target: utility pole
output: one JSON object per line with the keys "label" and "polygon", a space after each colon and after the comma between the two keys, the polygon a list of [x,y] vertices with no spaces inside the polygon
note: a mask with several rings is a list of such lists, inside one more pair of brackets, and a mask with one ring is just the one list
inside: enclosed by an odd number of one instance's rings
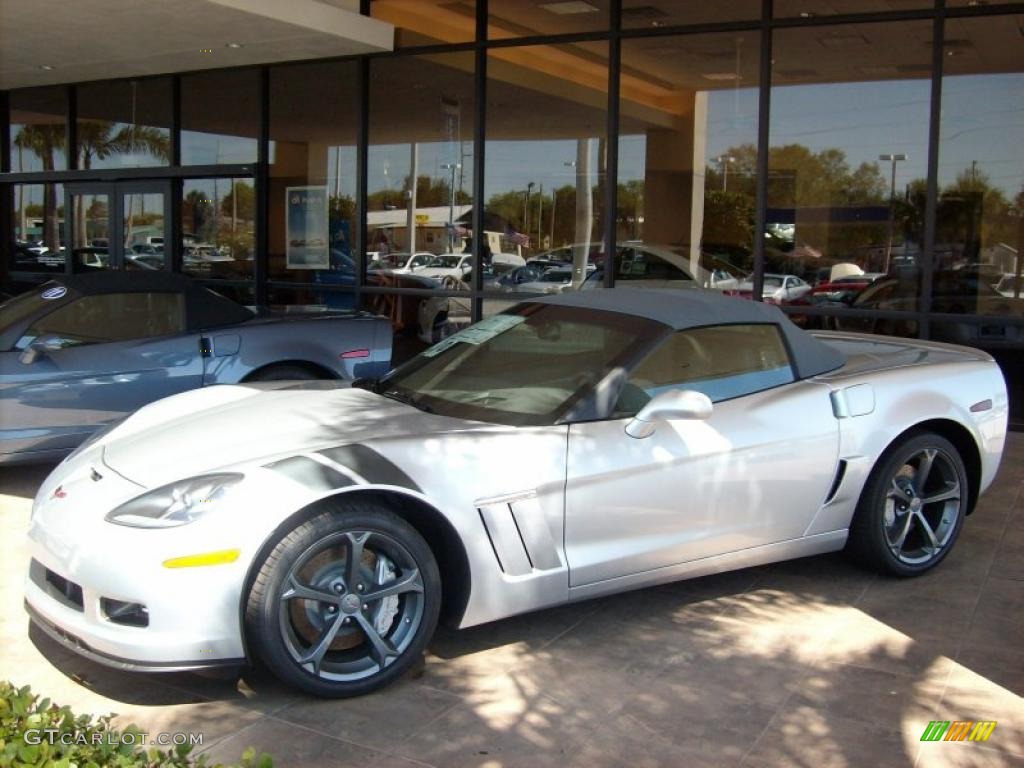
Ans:
{"label": "utility pole", "polygon": [[523,233],[528,236],[530,231],[529,214],[529,208],[532,192],[532,188],[537,185],[532,181],[527,183],[526,195],[524,203]]}

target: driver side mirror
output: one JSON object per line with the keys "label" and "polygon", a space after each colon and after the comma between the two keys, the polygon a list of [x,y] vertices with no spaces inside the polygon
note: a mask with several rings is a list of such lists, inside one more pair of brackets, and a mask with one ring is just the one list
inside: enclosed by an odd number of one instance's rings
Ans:
{"label": "driver side mirror", "polygon": [[635,438],[645,438],[654,433],[657,422],[672,420],[706,420],[711,416],[713,409],[712,401],[705,394],[690,390],[672,390],[661,393],[652,399],[627,423],[625,430],[628,435]]}
{"label": "driver side mirror", "polygon": [[19,362],[23,364],[31,364],[53,352],[58,351],[63,348],[63,340],[57,334],[43,334],[32,341],[22,352],[19,357]]}

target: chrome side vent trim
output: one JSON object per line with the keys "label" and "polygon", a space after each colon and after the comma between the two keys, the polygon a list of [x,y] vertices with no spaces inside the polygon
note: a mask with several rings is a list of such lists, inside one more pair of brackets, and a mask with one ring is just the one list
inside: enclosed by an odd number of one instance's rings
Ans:
{"label": "chrome side vent trim", "polygon": [[823,504],[828,504],[832,502],[838,492],[846,473],[847,467],[847,462],[845,459],[841,459],[838,464],[837,470],[829,492]]}

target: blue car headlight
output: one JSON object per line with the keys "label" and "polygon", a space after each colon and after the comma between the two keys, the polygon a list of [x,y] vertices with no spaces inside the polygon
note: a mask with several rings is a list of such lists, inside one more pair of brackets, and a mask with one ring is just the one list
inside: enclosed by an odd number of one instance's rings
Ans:
{"label": "blue car headlight", "polygon": [[190,523],[215,509],[230,489],[245,477],[240,473],[221,473],[194,477],[172,483],[139,496],[117,507],[105,516],[106,521],[125,526],[141,528],[168,528]]}

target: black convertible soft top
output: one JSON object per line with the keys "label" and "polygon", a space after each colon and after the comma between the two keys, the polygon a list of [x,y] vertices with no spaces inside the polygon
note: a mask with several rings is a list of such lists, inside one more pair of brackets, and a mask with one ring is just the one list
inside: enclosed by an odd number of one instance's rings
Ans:
{"label": "black convertible soft top", "polygon": [[535,302],[620,313],[645,318],[679,330],[729,324],[776,324],[783,336],[790,352],[795,376],[802,379],[835,370],[845,364],[845,358],[840,352],[797,327],[774,305],[726,296],[716,291],[697,289],[640,289],[616,288],[611,290],[584,290],[530,300]]}
{"label": "black convertible soft top", "polygon": [[184,275],[155,271],[134,271],[128,272],[111,270],[59,276],[40,287],[41,291],[56,284],[65,286],[71,294],[90,295],[116,293],[159,292],[184,293],[186,301],[186,318],[189,331],[236,324],[252,319],[254,315],[250,310],[194,282]]}

